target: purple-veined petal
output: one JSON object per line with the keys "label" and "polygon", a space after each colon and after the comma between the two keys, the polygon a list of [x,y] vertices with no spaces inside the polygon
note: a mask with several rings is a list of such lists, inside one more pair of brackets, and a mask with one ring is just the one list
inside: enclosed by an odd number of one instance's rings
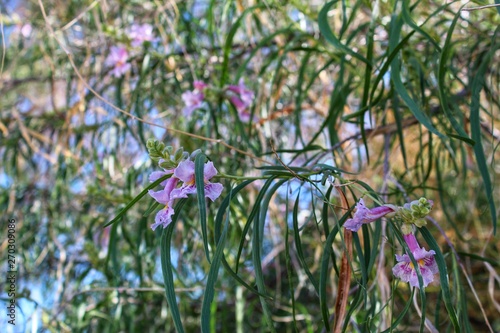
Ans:
{"label": "purple-veined petal", "polygon": [[[438,273],[438,268],[434,258],[435,252],[432,250],[428,251],[418,245],[415,237],[414,241],[410,236],[410,243],[416,242],[417,248],[411,252],[420,270],[423,281],[423,287],[425,287],[434,280],[434,274]],[[398,262],[392,269],[394,275],[403,281],[408,282],[411,286],[419,288],[418,276],[415,268],[410,258],[407,254],[401,255],[403,256],[396,255],[396,259]],[[409,247],[415,246],[408,243]]]}

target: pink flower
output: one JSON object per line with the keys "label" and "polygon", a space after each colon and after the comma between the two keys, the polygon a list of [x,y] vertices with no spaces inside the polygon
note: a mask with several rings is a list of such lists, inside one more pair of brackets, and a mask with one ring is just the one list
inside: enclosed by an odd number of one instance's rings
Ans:
{"label": "pink flower", "polygon": [[[164,189],[159,191],[155,191],[149,190],[148,192],[151,197],[161,204],[165,205],[163,209],[158,212],[155,218],[155,223],[151,226],[154,231],[160,225],[166,228],[171,221],[174,213],[174,209],[172,208],[173,202],[171,195],[172,190],[177,186],[178,179],[172,176],[172,177],[163,181],[160,185],[164,187]],[[154,182],[166,175],[174,173],[174,169],[170,169],[163,171],[156,171],[152,172],[149,178],[150,182]]]}
{"label": "pink flower", "polygon": [[193,87],[194,85],[195,90],[202,92],[203,90],[204,89],[209,85],[207,84],[202,81],[197,80],[193,82]]}
{"label": "pink flower", "polygon": [[228,95],[229,100],[234,106],[238,112],[240,116],[241,121],[245,122],[249,122],[250,120],[257,121],[256,116],[254,119],[250,119],[250,114],[248,111],[249,107],[253,104],[255,97],[254,93],[246,87],[242,78],[239,81],[238,85],[229,85],[225,90],[230,93]]}
{"label": "pink flower", "polygon": [[208,85],[201,81],[194,81],[193,86],[194,84],[194,91],[188,91],[184,92],[181,96],[186,106],[183,108],[183,112],[186,117],[190,116],[194,110],[201,108],[204,100],[204,95],[203,90]]}
{"label": "pink flower", "polygon": [[380,206],[370,209],[366,207],[362,198],[361,197],[359,201],[356,205],[356,211],[353,218],[349,218],[344,224],[343,227],[356,233],[362,225],[373,222],[382,217],[388,214],[396,212],[396,208],[391,205]]}
{"label": "pink flower", "polygon": [[[171,196],[172,199],[181,198],[186,198],[190,194],[196,193],[195,174],[195,165],[193,161],[189,160],[185,160],[178,164],[173,175],[185,183],[179,188],[172,191]],[[209,180],[215,176],[217,171],[210,160],[204,166],[204,182],[205,196],[209,198],[213,201],[219,197],[223,188],[222,184],[209,182]]]}
{"label": "pink flower", "polygon": [[[435,252],[434,250],[427,251],[423,248],[420,247],[414,235],[412,233],[403,236],[414,258],[418,265],[423,281],[423,287],[425,287],[434,280],[434,274],[438,273],[438,268],[434,258]],[[417,274],[414,266],[410,258],[407,254],[401,255],[403,256],[396,255],[396,259],[398,262],[392,269],[394,275],[405,282],[409,282],[411,286],[420,288]]]}
{"label": "pink flower", "polygon": [[131,45],[135,47],[140,46],[145,42],[151,42],[155,40],[153,32],[153,26],[149,24],[146,23],[141,25],[137,24],[133,24],[128,30],[128,34],[130,39],[132,40]]}
{"label": "pink flower", "polygon": [[127,62],[128,60],[128,53],[125,47],[121,46],[111,46],[110,53],[106,59],[105,64],[112,67],[111,73],[117,78],[122,76],[131,68],[131,64]]}
{"label": "pink flower", "polygon": [[27,38],[31,35],[33,28],[32,30],[32,25],[28,23],[27,23],[23,25],[22,25],[20,29],[21,35],[26,38]]}

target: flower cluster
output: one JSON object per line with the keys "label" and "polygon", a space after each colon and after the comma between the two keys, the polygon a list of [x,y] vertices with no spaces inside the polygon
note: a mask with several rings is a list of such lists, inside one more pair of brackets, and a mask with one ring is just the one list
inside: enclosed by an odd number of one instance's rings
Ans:
{"label": "flower cluster", "polygon": [[[117,78],[122,77],[125,73],[131,69],[131,65],[129,61],[129,51],[126,46],[121,44],[110,47],[110,52],[105,61],[105,65],[111,67],[111,74]],[[152,25],[146,23],[141,25],[134,23],[125,31],[132,47],[136,47],[140,46],[146,42],[151,42],[155,41]]]}
{"label": "flower cluster", "polygon": [[219,90],[201,81],[193,81],[194,90],[183,92],[182,96],[185,106],[183,112],[185,116],[190,116],[194,110],[203,108],[203,104],[206,100],[206,91],[209,90],[210,92],[218,94],[218,96],[226,99],[234,106],[238,113],[240,120],[243,122],[257,121],[258,119],[255,115],[251,120],[251,114],[249,110],[250,106],[252,105],[255,98],[255,94],[245,86],[243,79],[240,79],[238,85],[228,85],[221,90]]}
{"label": "flower cluster", "polygon": [[[190,155],[181,148],[174,153],[172,147],[165,147],[165,145],[155,140],[148,140],[147,145],[150,156],[164,171],[154,171],[149,178],[150,182],[154,182],[165,176],[171,175],[159,185],[163,188],[158,191],[149,190],[149,195],[159,203],[164,206],[156,215],[154,224],[150,227],[154,230],[159,226],[166,228],[170,223],[175,212],[173,206],[174,200],[181,198],[187,198],[189,194],[196,194],[195,171],[195,165],[193,160],[199,152],[199,150],[194,152]],[[218,172],[211,161],[204,164],[204,182],[205,196],[213,201],[219,197],[223,189],[222,183],[211,183],[210,179],[214,177]]]}
{"label": "flower cluster", "polygon": [[[435,252],[432,250],[428,251],[420,247],[414,234],[414,227],[423,227],[426,223],[424,218],[431,212],[433,205],[433,201],[423,198],[407,203],[402,206],[398,206],[387,204],[370,209],[366,207],[362,197],[356,205],[356,210],[353,217],[347,220],[343,227],[356,233],[362,225],[373,222],[384,216],[398,218],[401,222],[401,231],[414,259],[417,263],[418,268],[423,279],[423,287],[425,287],[434,280],[434,276],[438,271],[437,265],[434,258]],[[416,268],[408,254],[401,255],[396,255],[397,263],[392,270],[394,275],[414,287],[420,288]]]}

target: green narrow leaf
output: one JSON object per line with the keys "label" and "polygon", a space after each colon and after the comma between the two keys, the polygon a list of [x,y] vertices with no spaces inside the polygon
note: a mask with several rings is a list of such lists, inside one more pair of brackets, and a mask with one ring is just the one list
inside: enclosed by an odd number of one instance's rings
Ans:
{"label": "green narrow leaf", "polygon": [[232,45],[234,37],[237,31],[240,26],[243,19],[246,15],[254,10],[259,8],[266,7],[268,4],[259,4],[245,9],[235,22],[231,28],[226,38],[224,49],[224,56],[222,65],[221,74],[220,86],[221,88],[225,85],[228,80],[229,62],[229,57],[233,49],[233,45]]}
{"label": "green narrow leaf", "polygon": [[457,12],[452,22],[448,31],[446,40],[442,50],[438,68],[438,90],[441,107],[450,123],[455,130],[459,135],[453,135],[447,134],[450,136],[463,141],[473,146],[474,144],[474,140],[470,139],[465,131],[455,118],[451,111],[450,111],[446,93],[445,90],[445,76],[448,66],[447,64],[449,59],[451,56],[451,42],[453,31],[459,17],[460,17],[462,8],[466,5],[462,5]]}
{"label": "green narrow leaf", "polygon": [[295,245],[297,252],[298,259],[302,266],[305,272],[313,286],[316,292],[319,293],[318,285],[316,280],[312,274],[307,264],[305,259],[300,236],[300,232],[298,224],[298,207],[300,195],[300,189],[294,205],[293,212],[293,229]]}
{"label": "green narrow leaf", "polygon": [[241,255],[245,241],[246,236],[255,217],[259,211],[261,202],[266,192],[276,178],[276,176],[271,176],[262,187],[255,201],[254,205],[245,225],[241,235],[240,242],[237,254],[235,261],[236,261],[236,265],[235,272],[238,272],[239,263]]}
{"label": "green narrow leaf", "polygon": [[285,202],[287,203],[285,206],[285,239],[284,237],[285,245],[285,266],[287,274],[288,283],[290,286],[290,294],[292,309],[293,329],[294,327],[295,333],[299,331],[297,326],[296,313],[296,307],[295,294],[294,292],[295,288],[293,278],[293,271],[291,263],[290,248],[289,240],[290,230],[288,222],[289,214],[289,207],[288,203],[289,199],[289,192],[287,188]]}
{"label": "green narrow leaf", "polygon": [[[223,216],[230,204],[230,201],[235,197],[237,193],[246,187],[246,186],[255,181],[256,180],[248,180],[232,189],[230,193],[222,202],[219,207],[214,223],[214,230],[215,242],[218,243],[220,239],[221,235],[221,230],[222,226]],[[244,287],[251,292],[264,297],[269,297],[259,293],[257,290],[256,290],[247,284],[238,274],[234,272],[226,260],[224,254],[222,256],[222,263],[227,272],[231,275],[231,277]]]}
{"label": "green narrow leaf", "polygon": [[[411,98],[402,81],[400,73],[401,62],[398,57],[395,57],[391,65],[391,79],[394,84],[394,88],[415,117],[418,121],[430,131],[439,137],[443,139],[446,137],[436,129],[428,117],[423,112],[414,100]],[[389,48],[392,50],[397,46],[402,26],[402,19],[393,15],[389,44]]]}
{"label": "green narrow leaf", "polygon": [[411,17],[410,11],[409,10],[408,5],[410,1],[408,0],[404,0],[403,3],[402,12],[403,18],[406,24],[407,24],[416,31],[428,40],[435,47],[438,52],[441,52],[441,48],[437,42],[425,31],[416,24]]}
{"label": "green narrow leaf", "polygon": [[436,252],[435,259],[439,270],[441,286],[443,294],[444,303],[450,319],[456,332],[460,332],[460,328],[456,314],[452,304],[452,298],[449,286],[448,276],[446,264],[442,253],[437,243],[431,234],[426,227],[419,228],[422,235],[428,244],[430,248]]}
{"label": "green narrow leaf", "polygon": [[344,53],[348,54],[357,59],[363,62],[368,65],[371,65],[369,61],[361,55],[353,51],[338,40],[333,33],[329,25],[328,20],[328,13],[330,9],[338,0],[335,0],[328,3],[326,3],[319,13],[318,16],[318,25],[321,32],[324,38],[331,44],[338,49]]}
{"label": "green narrow leaf", "polygon": [[160,178],[146,187],[142,192],[128,203],[112,220],[104,225],[103,228],[113,224],[123,217],[124,214],[144,196],[148,193],[148,191],[154,188],[164,181],[172,176],[171,173]]}
{"label": "green narrow leaf", "polygon": [[498,26],[492,39],[492,45],[489,52],[481,59],[479,68],[473,80],[472,85],[470,113],[470,122],[472,139],[477,143],[474,146],[474,152],[480,173],[482,177],[487,199],[489,204],[490,212],[492,220],[494,234],[496,234],[497,218],[492,186],[487,166],[486,159],[481,141],[480,110],[480,93],[483,88],[485,75],[494,53],[499,48],[495,44],[496,38],[500,28]]}
{"label": "green narrow leaf", "polygon": [[172,218],[172,222],[163,230],[161,237],[161,264],[164,281],[164,286],[167,300],[177,333],[183,333],[184,330],[175,294],[174,280],[172,271],[173,267],[170,250],[172,234],[182,208],[187,201],[187,199],[182,199],[175,205],[175,213]]}
{"label": "green narrow leaf", "polygon": [[[261,258],[262,240],[260,228],[264,229],[263,228],[265,221],[261,221],[259,214],[255,217],[254,230],[252,234],[252,256],[254,268],[256,282],[258,291],[262,294],[266,295],[267,294],[263,275]],[[272,318],[272,314],[266,301],[264,297],[259,296],[260,301],[263,311],[264,317],[266,321],[268,327],[271,332],[276,332],[274,327]]]}
{"label": "green narrow leaf", "polygon": [[465,291],[464,285],[462,282],[460,277],[461,273],[458,268],[457,260],[455,256],[451,256],[452,262],[452,266],[453,274],[455,277],[455,284],[457,293],[457,297],[459,306],[458,305],[459,310],[458,312],[460,320],[460,326],[463,332],[469,333],[474,332],[471,325],[469,318],[469,313],[467,309],[467,295]]}
{"label": "green narrow leaf", "polygon": [[[114,224],[116,225],[113,225],[110,232],[110,236],[108,248],[108,254],[106,258],[106,266],[108,265],[110,260],[111,260],[113,270],[116,277],[120,276],[119,272],[119,268],[117,250],[117,232],[118,224]],[[117,280],[118,278],[114,279]]]}
{"label": "green narrow leaf", "polygon": [[195,161],[195,182],[197,194],[197,200],[200,218],[200,222],[202,234],[204,248],[206,257],[210,264],[210,257],[208,245],[207,226],[207,221],[206,202],[204,186],[205,186],[204,177],[204,169],[206,157],[205,155],[200,153],[196,156]]}
{"label": "green narrow leaf", "polygon": [[[287,179],[282,179],[275,184],[269,189],[263,198],[261,203],[255,203],[255,206],[259,206],[258,212],[254,220],[254,226],[252,236],[252,258],[254,269],[257,288],[260,294],[267,295],[262,268],[261,256],[264,234],[264,228],[269,204],[272,197],[279,187],[289,180]],[[273,323],[271,311],[267,302],[267,298],[259,296],[265,319],[270,331],[275,332],[275,329]]]}
{"label": "green narrow leaf", "polygon": [[224,255],[223,253],[226,240],[227,231],[229,222],[229,217],[230,213],[228,209],[224,226],[221,237],[219,239],[213,259],[210,268],[208,276],[206,285],[205,292],[202,304],[201,317],[201,328],[202,332],[211,332],[210,326],[211,318],[211,304],[213,300],[215,292],[215,284],[217,280],[219,270],[222,259]]}
{"label": "green narrow leaf", "polygon": [[152,202],[150,206],[143,215],[143,217],[147,217],[152,214],[152,212],[156,211],[156,210],[160,204],[158,202],[154,201],[155,202]]}
{"label": "green narrow leaf", "polygon": [[499,263],[498,259],[494,259],[483,257],[479,255],[459,251],[456,253],[460,256],[466,256],[472,259],[478,260],[480,261],[487,262],[493,266],[495,267],[500,266],[500,261]]}
{"label": "green narrow leaf", "polygon": [[[361,287],[364,289],[366,286],[368,278],[366,263],[366,260],[362,249],[361,246],[360,240],[357,232],[353,232],[353,241],[356,251],[356,253],[359,259],[359,265],[361,272],[362,279],[361,280]],[[363,224],[363,227],[367,228],[367,226]],[[363,233],[364,235],[364,231],[363,229]]]}
{"label": "green narrow leaf", "polygon": [[[412,302],[414,296],[415,288],[413,288],[410,296],[404,307],[400,312],[399,310],[399,314],[396,318],[391,324],[392,325],[381,333],[386,333],[391,332],[395,329],[396,329],[399,324],[402,320],[408,311],[411,306]],[[392,311],[395,312],[397,311]]]}

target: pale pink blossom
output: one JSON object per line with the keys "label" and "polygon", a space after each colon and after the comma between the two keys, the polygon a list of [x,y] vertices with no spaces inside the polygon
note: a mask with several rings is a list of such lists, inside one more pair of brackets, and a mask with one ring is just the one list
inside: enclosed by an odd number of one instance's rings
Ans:
{"label": "pale pink blossom", "polygon": [[130,70],[131,64],[127,62],[129,56],[126,48],[122,46],[111,46],[109,54],[105,61],[106,65],[114,68],[110,71],[116,78],[123,76],[126,72]]}
{"label": "pale pink blossom", "polygon": [[140,46],[145,42],[153,42],[155,39],[153,32],[153,26],[146,23],[141,25],[134,23],[128,30],[128,37],[132,40],[131,45],[135,47]]}
{"label": "pale pink blossom", "polygon": [[253,121],[257,121],[258,119],[255,115],[252,120],[249,110],[250,106],[254,103],[255,96],[254,92],[248,89],[244,83],[243,77],[239,81],[238,85],[231,85],[227,86],[226,91],[229,101],[233,104],[237,111],[240,117],[241,121],[246,122]]}
{"label": "pale pink blossom", "polygon": [[203,105],[204,99],[205,97],[203,91],[208,85],[201,81],[194,81],[193,86],[194,84],[194,90],[185,92],[180,96],[184,102],[185,106],[183,109],[184,116],[188,117],[192,114],[194,110],[201,108]]}

